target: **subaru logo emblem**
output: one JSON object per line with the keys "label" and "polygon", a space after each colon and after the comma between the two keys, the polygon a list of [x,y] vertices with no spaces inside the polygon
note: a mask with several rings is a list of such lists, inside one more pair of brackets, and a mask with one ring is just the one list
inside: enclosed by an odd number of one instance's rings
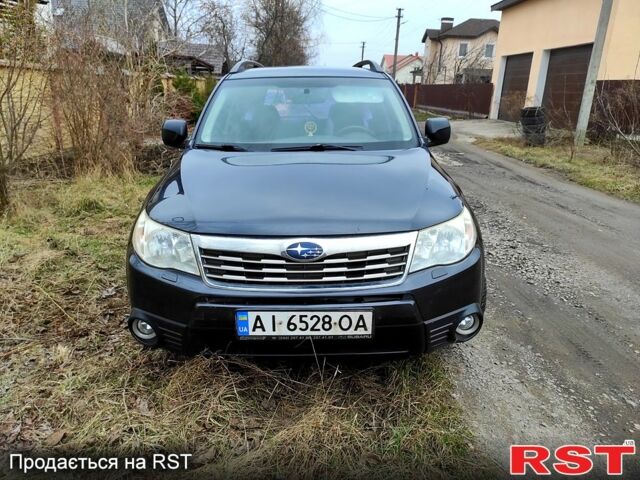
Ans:
{"label": "subaru logo emblem", "polygon": [[286,247],[285,251],[283,253],[289,258],[295,261],[302,262],[307,262],[315,260],[322,256],[324,252],[323,248],[316,243],[303,241],[294,243]]}

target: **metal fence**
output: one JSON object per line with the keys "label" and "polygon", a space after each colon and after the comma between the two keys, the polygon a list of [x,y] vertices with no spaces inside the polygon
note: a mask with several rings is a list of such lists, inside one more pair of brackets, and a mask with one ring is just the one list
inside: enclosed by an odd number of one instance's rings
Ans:
{"label": "metal fence", "polygon": [[493,84],[480,83],[476,84],[461,84],[433,85],[409,84],[400,86],[411,107],[415,107],[438,111],[446,112],[473,117],[484,118],[488,117],[490,110],[493,91]]}

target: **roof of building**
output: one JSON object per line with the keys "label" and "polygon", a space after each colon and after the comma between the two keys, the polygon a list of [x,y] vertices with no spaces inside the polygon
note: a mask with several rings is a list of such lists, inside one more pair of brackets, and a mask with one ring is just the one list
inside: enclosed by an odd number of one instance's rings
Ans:
{"label": "roof of building", "polygon": [[431,39],[437,39],[440,33],[440,29],[431,29],[427,28],[424,35],[422,40],[423,42],[425,41],[427,37]]}
{"label": "roof of building", "polygon": [[[0,9],[7,7],[7,8],[12,7],[16,7],[18,4],[18,0],[0,0]],[[49,0],[36,0],[35,4],[45,5],[49,3]]]}
{"label": "roof of building", "polygon": [[[408,65],[417,60],[422,61],[422,57],[417,53],[409,55],[398,55],[397,58],[396,69],[400,69]],[[384,54],[382,60],[381,65],[385,65],[388,67],[392,67],[394,54]]]}
{"label": "roof of building", "polygon": [[503,0],[493,5],[492,4],[491,10],[494,11],[500,11],[505,9],[516,5],[521,3],[525,1],[526,0]]}
{"label": "roof of building", "polygon": [[491,19],[469,19],[443,32],[439,29],[426,29],[422,39],[423,44],[427,38],[435,40],[445,38],[477,38],[489,31],[493,31],[498,32],[500,24],[499,20]]}
{"label": "roof of building", "polygon": [[[0,0],[0,5],[7,4],[7,5],[14,6],[18,4],[18,0]],[[35,3],[39,4],[44,5],[49,3],[49,0],[37,0]]]}
{"label": "roof of building", "polygon": [[144,22],[148,21],[150,13],[155,12],[165,29],[168,29],[168,21],[162,0],[113,0],[109,2],[97,2],[89,0],[50,0],[51,6],[54,17],[61,17],[70,16],[87,11],[90,8],[101,13],[102,19],[115,24],[122,23],[125,18],[137,20]]}
{"label": "roof of building", "polygon": [[123,55],[129,50],[134,50],[154,45],[158,38],[166,38],[169,27],[162,0],[50,0],[53,19],[56,24],[67,26],[71,32],[76,27],[91,28],[95,38],[108,52],[118,55]]}
{"label": "roof of building", "polygon": [[184,42],[176,43],[172,41],[159,42],[159,48],[162,53],[170,56],[188,59],[196,59],[212,67],[217,67],[216,70],[220,70],[224,61],[223,57],[217,49],[213,45],[200,43],[190,43]]}

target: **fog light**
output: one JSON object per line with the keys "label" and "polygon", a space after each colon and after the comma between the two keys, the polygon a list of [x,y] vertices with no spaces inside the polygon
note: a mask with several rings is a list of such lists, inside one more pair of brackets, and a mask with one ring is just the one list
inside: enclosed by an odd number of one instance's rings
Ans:
{"label": "fog light", "polygon": [[479,327],[480,323],[478,316],[474,314],[475,315],[470,315],[463,318],[458,325],[456,329],[456,333],[466,336],[470,335],[477,331]]}
{"label": "fog light", "polygon": [[143,320],[137,319],[133,319],[130,325],[131,331],[135,338],[142,343],[146,345],[154,345],[157,341],[157,335],[155,330],[152,325],[147,322]]}

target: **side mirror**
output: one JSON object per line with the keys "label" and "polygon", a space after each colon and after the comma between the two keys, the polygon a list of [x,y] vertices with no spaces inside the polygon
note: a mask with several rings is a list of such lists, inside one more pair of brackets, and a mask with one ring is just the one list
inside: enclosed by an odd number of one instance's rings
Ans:
{"label": "side mirror", "polygon": [[430,147],[445,144],[449,142],[451,135],[451,127],[448,119],[440,117],[436,118],[431,118],[426,120],[425,129],[425,133],[428,140],[428,146]]}
{"label": "side mirror", "polygon": [[164,144],[171,147],[179,148],[183,148],[188,135],[187,123],[185,120],[177,119],[168,119],[164,121],[162,128],[162,139]]}

